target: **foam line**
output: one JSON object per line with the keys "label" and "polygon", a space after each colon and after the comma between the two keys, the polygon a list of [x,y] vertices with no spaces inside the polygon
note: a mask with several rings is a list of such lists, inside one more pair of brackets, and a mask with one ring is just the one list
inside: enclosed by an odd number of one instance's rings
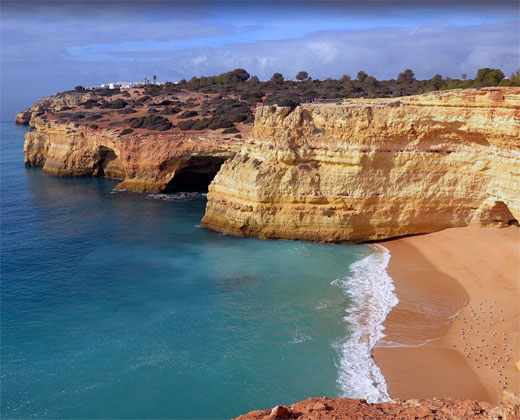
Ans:
{"label": "foam line", "polygon": [[393,283],[386,270],[390,259],[390,251],[384,247],[379,245],[371,245],[375,252],[350,266],[351,275],[334,281],[351,299],[352,305],[346,310],[347,314],[344,318],[352,334],[334,345],[340,354],[338,383],[342,390],[344,397],[355,398],[365,398],[369,403],[389,401],[390,399],[385,379],[372,357],[372,351],[378,341],[385,336],[383,332],[384,328],[382,324],[391,310],[398,302]]}

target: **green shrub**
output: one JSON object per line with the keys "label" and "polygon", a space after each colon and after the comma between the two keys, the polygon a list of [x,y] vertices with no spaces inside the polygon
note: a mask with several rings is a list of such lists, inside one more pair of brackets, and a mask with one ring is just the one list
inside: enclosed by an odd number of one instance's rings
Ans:
{"label": "green shrub", "polygon": [[98,101],[97,101],[93,99],[88,99],[88,100],[82,103],[80,103],[80,106],[82,106],[86,108],[86,109],[90,109],[94,107],[98,107],[99,105]]}
{"label": "green shrub", "polygon": [[171,115],[179,113],[181,110],[180,108],[174,107],[168,107],[166,108],[160,112],[160,115]]}
{"label": "green shrub", "polygon": [[124,109],[117,111],[119,115],[120,114],[129,114],[136,113],[137,111],[131,108],[127,108],[125,109]]}
{"label": "green shrub", "polygon": [[223,134],[232,134],[239,133],[239,130],[234,126],[229,128],[228,128],[222,131]]}
{"label": "green shrub", "polygon": [[193,123],[191,127],[192,130],[203,130],[207,128],[208,128],[209,120],[207,119],[199,119],[197,120],[193,120],[192,119]]}
{"label": "green shrub", "polygon": [[132,133],[134,130],[130,128],[125,128],[125,129],[121,131],[120,136],[121,136]]}
{"label": "green shrub", "polygon": [[124,120],[124,122],[128,123],[131,128],[144,128],[149,130],[164,131],[171,129],[173,125],[169,120],[163,117],[155,115],[149,115],[145,117],[137,117]]}
{"label": "green shrub", "polygon": [[291,107],[291,109],[293,109],[297,106],[300,105],[300,102],[291,98],[284,98],[280,100],[279,100],[277,104],[278,106],[283,107]]}
{"label": "green shrub", "polygon": [[178,123],[178,127],[182,130],[190,130],[192,127],[194,123],[194,120],[186,120]]}
{"label": "green shrub", "polygon": [[85,119],[88,121],[93,121],[103,118],[103,116],[99,114],[96,114],[92,115]]}
{"label": "green shrub", "polygon": [[101,88],[103,89],[98,89],[94,92],[100,96],[112,96],[120,93],[120,91],[119,89],[115,89]]}
{"label": "green shrub", "polygon": [[139,98],[135,101],[135,102],[139,104],[142,104],[150,99],[150,96],[143,96]]}
{"label": "green shrub", "polygon": [[208,128],[212,130],[216,130],[222,128],[229,128],[234,126],[233,122],[229,119],[225,117],[212,117],[210,121],[208,127]]}
{"label": "green shrub", "polygon": [[120,109],[125,108],[128,103],[122,99],[116,99],[110,103],[110,108],[115,109]]}
{"label": "green shrub", "polygon": [[198,113],[195,111],[186,111],[184,112],[178,116],[179,119],[183,119],[190,118],[197,116],[198,116]]}
{"label": "green shrub", "polygon": [[161,94],[163,89],[161,85],[152,85],[150,84],[145,86],[144,92],[146,95],[153,96],[157,96]]}
{"label": "green shrub", "polygon": [[111,107],[111,103],[103,99],[99,101],[99,107],[104,109],[109,108]]}

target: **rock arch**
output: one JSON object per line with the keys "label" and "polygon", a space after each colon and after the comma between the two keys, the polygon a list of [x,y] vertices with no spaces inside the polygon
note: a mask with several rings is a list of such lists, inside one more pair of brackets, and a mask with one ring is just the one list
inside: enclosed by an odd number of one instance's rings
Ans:
{"label": "rock arch", "polygon": [[118,179],[124,179],[126,175],[124,168],[123,168],[119,159],[114,150],[108,147],[100,145],[94,157],[94,163],[93,167],[92,176],[104,177]]}

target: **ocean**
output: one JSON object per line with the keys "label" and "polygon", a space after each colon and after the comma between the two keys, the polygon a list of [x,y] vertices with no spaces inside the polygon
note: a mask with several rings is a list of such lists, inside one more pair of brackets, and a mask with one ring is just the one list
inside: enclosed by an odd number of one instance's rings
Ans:
{"label": "ocean", "polygon": [[313,397],[363,397],[375,402],[388,398],[383,377],[370,357],[371,348],[382,334],[381,323],[395,301],[392,283],[385,270],[389,256],[385,249],[367,245],[339,245],[235,238],[199,228],[206,202],[205,195],[152,195],[113,191],[117,181],[100,178],[64,179],[43,175],[40,169],[23,167],[23,137],[28,128],[9,122],[1,122],[1,418],[50,418],[135,419],[139,418],[220,419]]}

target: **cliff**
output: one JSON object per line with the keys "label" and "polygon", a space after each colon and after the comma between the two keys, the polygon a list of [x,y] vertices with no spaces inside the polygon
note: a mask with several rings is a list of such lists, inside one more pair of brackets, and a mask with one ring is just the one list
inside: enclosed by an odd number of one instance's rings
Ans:
{"label": "cliff", "polygon": [[334,399],[328,398],[312,398],[296,403],[291,406],[277,406],[272,409],[254,411],[236,418],[235,420],[265,420],[288,419],[322,420],[331,419],[337,420],[366,419],[378,420],[383,419],[406,420],[419,419],[442,420],[469,419],[492,420],[498,419],[507,420],[514,420],[520,417],[520,400],[517,395],[505,391],[502,400],[498,405],[468,400],[435,399],[431,400],[394,400],[386,403],[368,404],[363,400],[338,398]]}
{"label": "cliff", "polygon": [[520,219],[520,88],[485,88],[439,92],[394,99],[348,99],[339,104],[306,104],[293,109],[273,106],[257,108],[252,136],[237,155],[224,164],[210,186],[206,213],[202,221],[203,226],[233,235],[318,241],[360,242],[435,231],[451,227],[471,225],[488,226],[503,226]]}
{"label": "cliff", "polygon": [[[64,177],[78,177],[101,176],[123,180],[116,188],[139,192],[162,192],[174,187],[173,182],[174,177],[181,169],[186,168],[193,173],[212,177],[218,170],[223,161],[233,156],[240,147],[241,142],[210,134],[200,135],[179,133],[173,134],[160,133],[145,135],[133,134],[121,137],[117,129],[93,129],[87,126],[76,127],[72,124],[45,122],[33,117],[34,130],[27,133],[24,148],[26,166],[43,166],[43,173]],[[185,190],[191,190],[191,185],[185,185]]]}
{"label": "cliff", "polygon": [[[232,135],[214,130],[181,130],[176,127],[182,120],[172,113],[181,113],[183,105],[192,110],[201,108],[202,97],[181,92],[174,95],[163,95],[152,98],[135,89],[129,92],[112,94],[108,103],[106,97],[90,92],[72,92],[60,94],[38,100],[31,109],[23,111],[16,116],[16,122],[29,124],[32,128],[26,135],[24,147],[25,165],[31,167],[42,167],[44,173],[62,177],[80,177],[101,176],[123,180],[115,188],[141,192],[196,191],[205,190],[224,161],[238,152],[243,141],[239,135]],[[156,124],[148,127],[138,126],[130,129],[130,125],[135,119]],[[248,134],[248,127],[239,124],[235,132]],[[168,107],[173,103],[181,108]],[[114,102],[119,107],[113,108]],[[130,121],[126,114],[130,114]]]}

